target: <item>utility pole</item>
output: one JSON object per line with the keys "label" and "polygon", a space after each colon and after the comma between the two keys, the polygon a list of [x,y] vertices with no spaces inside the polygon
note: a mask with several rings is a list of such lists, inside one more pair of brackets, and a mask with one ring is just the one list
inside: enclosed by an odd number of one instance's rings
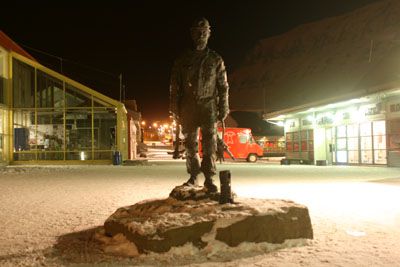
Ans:
{"label": "utility pole", "polygon": [[119,98],[120,103],[122,100],[122,72],[119,76],[120,85]]}
{"label": "utility pole", "polygon": [[266,96],[265,87],[263,87],[263,117],[266,112]]}
{"label": "utility pole", "polygon": [[125,102],[126,98],[126,85],[123,85],[122,87],[123,89],[122,98]]}

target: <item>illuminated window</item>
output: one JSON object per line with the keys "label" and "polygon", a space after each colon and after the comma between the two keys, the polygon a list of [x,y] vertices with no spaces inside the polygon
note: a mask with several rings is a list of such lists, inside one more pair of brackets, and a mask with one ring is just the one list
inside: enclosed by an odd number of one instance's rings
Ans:
{"label": "illuminated window", "polygon": [[364,123],[360,124],[360,136],[371,136],[371,123],[369,122]]}
{"label": "illuminated window", "polygon": [[373,141],[374,147],[374,149],[386,149],[386,136],[384,135],[378,135],[380,136],[375,136],[373,137],[374,143]]}
{"label": "illuminated window", "polygon": [[373,123],[373,135],[385,135],[386,133],[385,125],[385,121],[376,121],[374,122]]}
{"label": "illuminated window", "polygon": [[361,163],[368,164],[372,164],[373,162],[372,154],[373,156],[372,150],[362,150],[361,153]]}
{"label": "illuminated window", "polygon": [[345,150],[347,149],[346,138],[338,138],[337,141],[337,150]]}
{"label": "illuminated window", "polygon": [[368,137],[361,137],[361,150],[367,150],[372,149],[372,140],[371,136],[366,136]]}
{"label": "illuminated window", "polygon": [[347,163],[347,137],[346,139],[347,134],[347,130],[346,125],[342,125],[337,127],[336,128],[336,138],[337,136],[336,143],[336,153],[337,163]]}
{"label": "illuminated window", "polygon": [[358,150],[356,151],[349,151],[348,154],[348,158],[349,156],[348,161],[350,163],[355,163],[355,164],[359,163],[359,154]]}
{"label": "illuminated window", "polygon": [[360,123],[360,139],[361,159],[361,163],[366,164],[372,164],[373,162],[372,140],[372,126],[371,122]]}
{"label": "illuminated window", "polygon": [[387,150],[375,150],[374,153],[374,158],[375,164],[387,164],[386,151]]}
{"label": "illuminated window", "polygon": [[347,136],[350,137],[358,137],[358,124],[351,124],[353,125],[348,125],[347,128]]}
{"label": "illuminated window", "polygon": [[337,151],[337,162],[340,163],[347,163],[347,151]]}
{"label": "illuminated window", "polygon": [[359,147],[358,140],[360,140],[356,137],[351,137],[353,138],[348,138],[347,141],[348,150],[358,150],[358,145]]}
{"label": "illuminated window", "polygon": [[373,133],[373,139],[374,159],[374,163],[377,164],[387,164],[386,149],[386,122],[384,121],[375,121],[372,123]]}
{"label": "illuminated window", "polygon": [[344,125],[342,126],[338,126],[337,129],[337,135],[338,139],[340,137],[346,137],[346,126]]}

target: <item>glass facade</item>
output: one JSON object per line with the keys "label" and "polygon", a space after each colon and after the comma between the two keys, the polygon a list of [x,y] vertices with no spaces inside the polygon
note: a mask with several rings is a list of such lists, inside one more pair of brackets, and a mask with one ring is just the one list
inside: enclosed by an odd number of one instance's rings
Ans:
{"label": "glass facade", "polygon": [[387,164],[386,135],[385,121],[381,121],[365,122],[359,124],[341,125],[335,128],[336,132],[334,136],[335,147],[334,154],[334,162],[344,164],[348,163],[353,164]]}
{"label": "glass facade", "polygon": [[[399,141],[400,137],[399,131],[400,127],[400,120],[390,120],[389,129],[387,134],[386,127],[386,121],[382,115],[374,120],[365,120],[361,122],[357,122],[348,116],[339,116],[336,114],[343,114],[341,110],[334,112],[334,111],[322,113],[324,116],[316,117],[314,121],[309,113],[301,119],[295,118],[288,119],[285,123],[286,158],[293,161],[300,160],[308,160],[311,164],[314,160],[314,156],[318,160],[324,160],[330,163],[337,164],[366,164],[384,165],[388,164],[388,151],[400,151]],[[305,125],[306,120],[305,118],[311,122]],[[301,121],[301,126],[296,122]],[[317,145],[314,149],[314,141]],[[387,143],[387,138],[391,140]],[[328,118],[322,120],[325,116]],[[390,146],[388,150],[388,143]]]}
{"label": "glass facade", "polygon": [[117,140],[116,136],[117,126],[117,108],[89,93],[74,86],[67,81],[58,78],[45,71],[37,69],[13,57],[13,118],[14,140],[13,148],[15,161],[36,160],[112,160],[112,152],[117,149]]}
{"label": "glass facade", "polygon": [[372,121],[373,131],[373,140],[372,138],[373,146],[373,150],[374,156],[373,154],[374,163],[377,164],[386,164],[387,162],[387,151],[386,130],[386,122],[384,121],[374,121],[373,123]]}

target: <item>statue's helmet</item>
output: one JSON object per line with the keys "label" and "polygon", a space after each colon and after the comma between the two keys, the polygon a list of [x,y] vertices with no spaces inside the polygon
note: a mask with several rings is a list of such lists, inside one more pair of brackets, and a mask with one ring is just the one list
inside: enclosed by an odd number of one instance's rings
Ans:
{"label": "statue's helmet", "polygon": [[191,29],[205,29],[210,30],[210,25],[208,20],[203,17],[203,18],[196,19],[193,23]]}

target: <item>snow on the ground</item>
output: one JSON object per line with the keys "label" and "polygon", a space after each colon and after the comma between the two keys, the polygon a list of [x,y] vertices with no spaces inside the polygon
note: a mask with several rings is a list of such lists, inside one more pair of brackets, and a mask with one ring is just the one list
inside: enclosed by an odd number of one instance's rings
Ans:
{"label": "snow on the ground", "polygon": [[220,250],[212,255],[197,251],[189,245],[164,254],[153,253],[133,259],[113,257],[96,250],[91,239],[93,233],[117,208],[135,203],[146,199],[167,197],[172,188],[186,180],[184,160],[172,161],[151,161],[145,166],[87,166],[35,166],[7,167],[0,170],[0,266],[12,266],[41,265],[56,266],[74,264],[87,266],[95,263],[105,266],[115,265],[168,266],[186,265],[195,266],[400,266],[400,195],[399,168],[374,167],[304,166],[267,164],[225,163],[217,166],[219,170],[231,169],[233,191],[241,197],[289,199],[309,207],[315,237],[305,245],[287,246],[272,249],[265,244],[252,245],[244,244],[238,248]]}

